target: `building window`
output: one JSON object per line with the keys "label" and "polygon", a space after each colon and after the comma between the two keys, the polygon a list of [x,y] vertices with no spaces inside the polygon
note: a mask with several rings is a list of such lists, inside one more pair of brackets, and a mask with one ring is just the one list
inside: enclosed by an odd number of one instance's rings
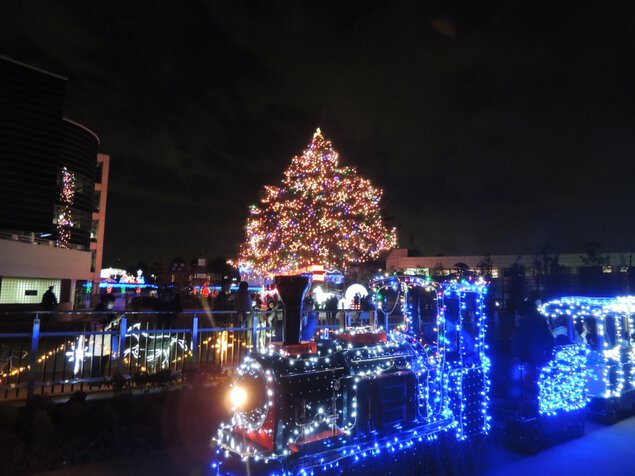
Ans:
{"label": "building window", "polygon": [[72,207],[65,207],[61,205],[55,205],[54,209],[53,224],[58,225],[62,223],[60,220],[66,220],[66,228],[74,228],[86,231],[90,229],[92,218],[89,213]]}
{"label": "building window", "polygon": [[98,212],[100,211],[101,191],[95,191],[94,193],[93,206],[93,211]]}
{"label": "building window", "polygon": [[102,162],[98,162],[97,164],[96,171],[95,182],[98,183],[102,183],[103,164]]}
{"label": "building window", "polygon": [[92,250],[91,253],[91,272],[95,272],[96,268],[97,253],[96,250]]}
{"label": "building window", "polygon": [[93,219],[92,224],[90,237],[91,241],[96,242],[98,239],[99,225],[99,221]]}
{"label": "building window", "polygon": [[2,285],[0,289],[0,304],[40,304],[43,295],[47,290],[49,286],[53,286],[53,291],[56,295],[59,302],[61,293],[61,280],[49,279],[21,278],[7,278],[2,278]]}
{"label": "building window", "polygon": [[428,276],[429,274],[429,269],[427,268],[416,267],[412,268],[405,268],[403,273],[405,274],[403,275],[409,275]]}

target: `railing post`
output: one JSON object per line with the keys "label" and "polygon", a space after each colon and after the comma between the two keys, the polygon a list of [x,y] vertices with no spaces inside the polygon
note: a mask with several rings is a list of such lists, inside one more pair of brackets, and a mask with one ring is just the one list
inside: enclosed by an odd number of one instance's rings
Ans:
{"label": "railing post", "polygon": [[191,349],[194,359],[194,367],[198,367],[198,360],[199,354],[198,350],[199,328],[199,323],[198,316],[194,315],[193,319],[193,323]]}
{"label": "railing post", "polygon": [[[281,342],[285,342],[286,334],[285,324],[287,317],[286,307],[285,309],[283,306],[282,312],[282,316],[283,318],[282,323],[283,323],[281,327],[282,327],[281,332]],[[277,315],[276,318],[277,320]]]}
{"label": "railing post", "polygon": [[252,315],[252,345],[255,353],[256,350],[257,352],[258,336],[258,328],[259,320],[257,315],[255,311],[251,313]]}
{"label": "railing post", "polygon": [[122,317],[120,321],[120,326],[118,338],[118,346],[119,354],[118,365],[118,369],[119,375],[124,375],[125,362],[124,361],[125,341],[127,330],[127,317]]}
{"label": "railing post", "polygon": [[34,395],[35,379],[36,366],[37,362],[37,355],[39,346],[40,330],[40,323],[39,314],[37,314],[33,322],[32,339],[31,345],[30,366],[28,376],[27,398],[31,399]]}

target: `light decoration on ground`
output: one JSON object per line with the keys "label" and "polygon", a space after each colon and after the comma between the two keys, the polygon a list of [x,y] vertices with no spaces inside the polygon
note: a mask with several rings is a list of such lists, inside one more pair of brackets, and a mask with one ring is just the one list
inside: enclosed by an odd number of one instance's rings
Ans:
{"label": "light decoration on ground", "polygon": [[336,295],[332,292],[327,292],[323,290],[321,286],[318,286],[312,290],[315,297],[315,301],[321,306],[324,305],[327,300],[334,297]]}
{"label": "light decoration on ground", "polygon": [[[310,474],[339,467],[345,461],[357,461],[381,455],[393,455],[436,440],[441,436],[462,440],[490,431],[490,418],[488,414],[489,362],[485,354],[486,321],[484,300],[487,290],[487,283],[454,282],[441,284],[411,277],[393,277],[372,287],[375,291],[385,285],[423,286],[435,293],[438,306],[437,322],[438,342],[445,342],[445,319],[448,313],[454,322],[468,321],[475,331],[475,339],[469,356],[460,337],[456,353],[452,356],[448,345],[424,346],[418,336],[401,332],[386,333],[381,329],[348,329],[329,333],[329,337],[308,346],[301,352],[272,345],[265,353],[253,353],[246,357],[237,372],[236,385],[267,397],[256,399],[258,405],[236,409],[231,422],[221,426],[215,439],[219,449],[229,460],[214,463],[215,470],[236,458],[249,465],[261,463],[270,465],[265,474]],[[458,303],[458,312],[445,310],[449,301]],[[272,465],[280,465],[280,470],[271,470]]]}
{"label": "light decoration on ground", "polygon": [[171,364],[182,360],[186,353],[190,358],[192,355],[186,340],[178,337],[178,333],[166,331],[152,332],[141,329],[141,323],[136,323],[129,327],[127,333],[130,337],[130,345],[124,349],[124,357],[129,358],[152,365],[153,370],[168,369]]}
{"label": "light decoration on ground", "polygon": [[[12,365],[13,356],[10,354],[8,355],[2,355],[0,360],[3,364],[0,368],[0,384],[4,380],[13,377],[17,377],[31,369],[31,365],[17,366]],[[67,347],[72,346],[73,342],[69,340],[66,344],[62,344],[42,353],[37,357],[36,362],[38,364],[44,364],[50,360],[56,361],[57,355],[65,351]],[[17,360],[26,360],[29,354],[26,350],[20,352],[21,358]]]}
{"label": "light decoration on ground", "polygon": [[540,308],[540,312],[552,322],[559,318],[564,318],[568,321],[569,338],[582,346],[585,350],[585,372],[588,394],[592,399],[599,400],[619,399],[627,392],[635,391],[635,376],[632,370],[635,365],[635,348],[633,344],[634,330],[635,296],[608,297],[567,296],[544,303]]}
{"label": "light decoration on ground", "polygon": [[[125,362],[129,364],[131,359],[139,364],[150,365],[153,371],[168,369],[172,363],[183,360],[184,356],[191,357],[192,353],[186,340],[178,337],[177,333],[166,331],[155,331],[143,330],[140,323],[135,323],[127,328],[127,346],[124,350],[123,354]],[[94,358],[107,357],[111,359],[116,359],[118,355],[113,348],[114,341],[118,336],[117,324],[111,323],[104,330],[91,332],[87,335],[81,335],[71,344],[70,348],[66,353],[67,361],[73,364],[74,375],[83,374],[85,362]]]}
{"label": "light decoration on ground", "polygon": [[396,246],[396,231],[385,226],[380,210],[382,191],[360,176],[355,168],[339,165],[339,155],[318,128],[303,155],[294,157],[279,186],[266,186],[260,205],[251,205],[246,226],[246,240],[241,246],[238,259],[233,264],[243,271],[255,275],[280,274],[318,263],[328,268],[340,268],[353,263],[358,263],[377,258],[380,252]]}
{"label": "light decoration on ground", "polygon": [[59,199],[60,205],[57,220],[57,246],[64,248],[70,247],[71,229],[73,226],[72,207],[76,190],[76,181],[75,174],[72,173],[64,166],[61,171],[61,183]]}

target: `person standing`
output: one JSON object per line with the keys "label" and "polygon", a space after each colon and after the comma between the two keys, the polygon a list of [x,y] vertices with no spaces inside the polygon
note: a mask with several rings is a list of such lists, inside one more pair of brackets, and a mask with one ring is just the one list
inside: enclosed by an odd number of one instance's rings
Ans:
{"label": "person standing", "polygon": [[99,321],[102,325],[102,327],[106,327],[117,319],[117,315],[113,312],[108,312],[113,310],[114,306],[115,298],[112,294],[101,294],[100,297],[99,303],[95,306],[94,311],[96,311],[96,317],[95,321]]}
{"label": "person standing", "polygon": [[53,290],[53,286],[49,286],[47,291],[43,294],[41,304],[45,311],[52,311],[56,309],[58,303],[57,298]]}
{"label": "person standing", "polygon": [[302,324],[301,341],[307,341],[311,340],[315,333],[318,319],[318,315],[315,311],[315,301],[311,293],[309,292],[304,299],[302,309]]}
{"label": "person standing", "polygon": [[237,323],[245,326],[249,324],[248,322],[249,314],[252,310],[252,298],[248,289],[248,283],[245,281],[240,281],[239,288],[234,297],[234,309],[238,314],[237,319]]}
{"label": "person standing", "polygon": [[277,300],[273,298],[268,299],[266,315],[267,326],[272,328],[272,336],[276,336],[277,340],[282,340],[282,327],[283,321],[282,314],[279,310],[279,304]]}
{"label": "person standing", "polygon": [[88,338],[87,353],[91,356],[90,387],[96,386],[101,386],[101,381],[106,375],[106,367],[111,358],[113,340],[112,335],[107,331],[111,331],[119,323],[116,313],[112,312],[114,307],[115,297],[111,294],[101,294],[99,303],[94,308],[95,313],[92,323],[92,330],[101,333],[93,335]]}
{"label": "person standing", "polygon": [[551,358],[555,340],[548,323],[539,313],[537,309],[534,301],[527,300],[522,302],[518,310],[520,317],[517,325],[512,336],[512,354],[520,360],[538,367],[545,365]]}

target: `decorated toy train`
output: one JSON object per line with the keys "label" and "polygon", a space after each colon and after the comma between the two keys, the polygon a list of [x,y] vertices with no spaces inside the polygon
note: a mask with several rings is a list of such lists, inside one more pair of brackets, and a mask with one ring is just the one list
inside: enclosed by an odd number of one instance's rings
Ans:
{"label": "decorated toy train", "polygon": [[[487,290],[486,283],[434,283],[418,277],[394,277],[374,282],[375,291],[396,290],[396,299],[405,302],[409,289],[419,289],[433,298],[439,311],[424,341],[406,329],[389,333],[379,329],[353,329],[329,334],[309,342],[299,342],[302,295],[309,283],[307,276],[279,277],[276,284],[286,307],[284,343],[272,346],[267,353],[253,353],[240,365],[230,397],[234,408],[233,420],[219,429],[216,443],[225,456],[215,463],[219,474],[310,474],[337,471],[360,460],[383,454],[397,454],[442,436],[459,441],[486,434],[490,426],[487,406],[489,361],[485,354],[485,325],[484,300]],[[406,326],[413,323],[407,317]]]}
{"label": "decorated toy train", "polygon": [[[582,436],[584,429],[584,412],[590,395],[596,398],[614,398],[635,388],[631,370],[631,349],[618,352],[620,364],[594,368],[588,346],[574,339],[557,341],[550,359],[542,366],[532,366],[513,357],[508,349],[490,348],[487,336],[487,285],[484,281],[438,283],[419,276],[391,276],[371,282],[376,312],[374,327],[341,329],[300,342],[303,298],[310,284],[310,276],[276,277],[276,286],[285,305],[284,341],[272,344],[266,352],[253,352],[241,363],[229,396],[233,409],[232,420],[220,427],[216,439],[218,459],[212,464],[217,474],[342,474],[371,462],[376,469],[388,464],[394,468],[417,448],[473,442],[488,434],[492,428],[500,430],[510,445],[532,453],[557,439]],[[632,333],[632,312],[618,319],[614,342]],[[550,318],[572,312],[554,301],[542,307],[542,312]],[[604,388],[596,390],[591,376],[600,372]],[[614,347],[604,347],[603,358],[613,358]],[[573,337],[576,319],[567,324]],[[610,314],[607,302],[602,315]],[[606,324],[597,326],[602,334]],[[424,474],[423,468],[412,474]],[[393,474],[385,469],[378,473]]]}

